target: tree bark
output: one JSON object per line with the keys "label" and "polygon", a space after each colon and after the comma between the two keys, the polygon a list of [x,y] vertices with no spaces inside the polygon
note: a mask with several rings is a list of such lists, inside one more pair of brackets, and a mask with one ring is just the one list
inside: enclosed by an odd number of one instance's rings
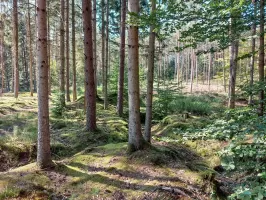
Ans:
{"label": "tree bark", "polygon": [[37,46],[37,63],[39,71],[38,92],[38,142],[37,159],[37,163],[39,167],[43,169],[48,167],[52,164],[50,148],[50,141],[49,118],[49,105],[48,82],[48,77],[47,42],[47,37],[46,4],[46,0],[37,0],[37,22],[38,26],[37,31],[38,31]]}
{"label": "tree bark", "polygon": [[72,66],[73,72],[73,101],[76,101],[77,100],[77,96],[76,81],[76,53],[75,36],[76,32],[75,25],[75,0],[72,0],[72,62],[73,68]]}
{"label": "tree bark", "polygon": [[28,4],[27,23],[28,21],[27,26],[27,37],[29,53],[29,65],[30,81],[30,96],[33,96],[34,89],[33,86],[33,58],[32,51],[31,34],[31,29],[30,12],[30,5],[29,0],[28,0]]}
{"label": "tree bark", "polygon": [[[140,113],[140,104],[139,81],[139,53],[138,48],[139,50],[138,43],[139,39],[138,38],[138,27],[135,25],[130,25],[128,31],[128,88],[128,93],[129,99],[128,97],[129,107],[129,138],[128,142],[129,152],[131,152],[145,148],[144,147],[144,140],[141,132]],[[128,8],[129,12],[134,13],[138,16],[139,8],[139,0],[129,0],[128,4]],[[128,16],[131,18],[134,16],[130,15]]]}
{"label": "tree bark", "polygon": [[14,97],[17,98],[18,98],[19,86],[19,75],[18,58],[18,11],[17,0],[13,0],[13,54],[14,78]]}
{"label": "tree bark", "polygon": [[105,40],[106,42],[105,35],[105,0],[103,0],[101,1],[102,11],[102,25],[101,29],[102,39],[102,50],[101,55],[102,61],[101,65],[102,63],[102,92],[104,95],[104,89],[105,83],[104,85],[105,73]]}
{"label": "tree bark", "polygon": [[230,58],[230,68],[229,85],[229,99],[228,106],[230,109],[234,109],[235,107],[235,94],[236,76],[237,63],[238,51],[238,43],[240,43],[236,40],[231,43]]}
{"label": "tree bark", "polygon": [[93,59],[94,71],[94,75],[96,91],[96,97],[97,95],[97,22],[96,24],[97,20],[97,15],[96,0],[93,0],[93,20],[92,18],[93,24]]}
{"label": "tree bark", "polygon": [[2,79],[1,83],[2,87],[2,91],[0,92],[4,93],[5,91],[5,72],[4,57],[4,22],[2,21],[0,21],[0,61],[1,71]]}
{"label": "tree bark", "polygon": [[48,60],[48,92],[50,96],[51,94],[51,84],[52,86],[51,82],[52,78],[51,75],[51,71],[50,67],[51,63],[50,60],[51,62],[51,48],[50,33],[50,25],[49,10],[50,10],[49,5],[50,0],[48,0],[47,5],[47,23],[48,27],[47,40],[47,46],[48,52],[47,51]]}
{"label": "tree bark", "polygon": [[83,19],[84,41],[84,45],[85,65],[84,69],[85,79],[85,98],[87,103],[86,104],[86,130],[91,131],[95,131],[96,129],[96,95],[94,75],[93,58],[93,51],[92,30],[92,7],[91,2],[92,1],[82,0],[82,13]]}
{"label": "tree bark", "polygon": [[106,38],[105,55],[105,66],[104,83],[104,109],[107,109],[108,107],[108,87],[107,89],[108,85],[108,67],[109,49],[109,0],[107,0],[106,3],[106,22],[105,26],[106,30]]}
{"label": "tree bark", "polygon": [[66,33],[66,101],[69,102],[70,102],[70,85],[69,81],[70,77],[69,73],[70,67],[70,54],[69,49],[70,51],[69,46],[69,0],[66,0],[66,29],[65,27]]}
{"label": "tree bark", "polygon": [[[144,137],[147,142],[151,143],[151,135],[152,115],[152,109],[153,89],[153,84],[154,70],[154,66],[155,46],[155,35],[154,28],[155,30],[155,26],[152,21],[150,27],[149,45],[148,60],[148,64],[147,83],[147,88],[146,105],[146,109],[145,128],[145,135]],[[151,15],[153,15],[155,14],[156,6],[156,0],[151,0]]]}
{"label": "tree bark", "polygon": [[225,52],[224,49],[222,54],[223,56],[223,80],[224,92],[226,92],[226,83],[225,70],[226,65],[225,64]]}
{"label": "tree bark", "polygon": [[[252,1],[254,8],[254,18],[253,23],[251,29],[252,33],[251,48],[252,55],[250,61],[250,88],[252,88],[254,81],[254,71],[255,57],[255,53],[256,37],[255,39],[256,31],[256,23],[257,9],[256,0],[254,0]],[[253,96],[254,95],[250,94],[248,103],[251,104],[253,103]]]}
{"label": "tree bark", "polygon": [[190,92],[191,94],[193,90],[193,86],[194,74],[194,52],[192,49],[191,53],[191,57],[190,55],[191,59],[191,68],[190,83]]}
{"label": "tree bark", "polygon": [[[264,81],[264,54],[265,56],[264,47],[264,34],[265,36],[264,29],[264,15],[265,17],[264,10],[264,0],[260,0],[260,35],[259,39],[260,43],[259,44],[259,66],[258,70],[259,74],[259,81],[261,84],[265,84]],[[259,116],[263,116],[264,114],[264,89],[261,89],[259,92],[259,105],[258,114]]]}
{"label": "tree bark", "polygon": [[125,60],[125,34],[126,24],[125,26],[126,20],[126,12],[127,0],[123,0],[125,1],[120,1],[122,2],[121,9],[121,22],[120,39],[121,37],[120,46],[120,60],[119,77],[119,81],[118,86],[119,84],[118,91],[117,110],[118,115],[119,115],[121,118],[123,114],[123,110],[124,88],[124,78]]}
{"label": "tree bark", "polygon": [[213,66],[213,56],[211,52],[209,54],[209,61],[208,76],[208,89],[210,92],[211,78],[211,70]]}
{"label": "tree bark", "polygon": [[65,0],[61,0],[61,12],[60,29],[60,99],[61,105],[65,106],[65,40],[65,30],[64,26],[65,16]]}

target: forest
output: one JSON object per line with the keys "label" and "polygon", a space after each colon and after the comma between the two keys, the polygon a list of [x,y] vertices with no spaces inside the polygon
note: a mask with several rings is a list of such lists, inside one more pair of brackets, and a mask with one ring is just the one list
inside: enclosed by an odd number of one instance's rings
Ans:
{"label": "forest", "polygon": [[0,199],[21,200],[35,199],[40,200],[174,200],[179,199],[190,200],[261,200],[266,199],[266,139],[265,92],[266,88],[265,69],[265,0],[80,0],[0,0]]}

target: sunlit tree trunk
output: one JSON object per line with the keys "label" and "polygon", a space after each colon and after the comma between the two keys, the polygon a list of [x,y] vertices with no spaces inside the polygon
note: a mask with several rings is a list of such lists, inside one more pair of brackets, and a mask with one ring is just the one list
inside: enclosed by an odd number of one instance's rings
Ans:
{"label": "sunlit tree trunk", "polygon": [[30,11],[30,4],[29,0],[28,0],[28,4],[27,19],[27,39],[28,43],[29,57],[29,64],[30,86],[30,96],[33,96],[34,89],[33,82],[33,59],[32,50],[31,33],[31,28]]}
{"label": "sunlit tree trunk", "polygon": [[96,96],[97,94],[97,22],[96,24],[97,20],[97,13],[96,0],[93,0],[93,20],[92,18],[93,24],[93,59],[94,71],[94,75],[96,91]]}
{"label": "sunlit tree trunk", "polygon": [[225,69],[226,65],[225,58],[225,52],[224,49],[222,54],[223,56],[223,63],[222,61],[223,65],[223,80],[224,92],[226,92],[226,80]]}
{"label": "sunlit tree trunk", "polygon": [[65,106],[65,40],[65,30],[64,26],[65,16],[65,0],[61,0],[61,9],[60,34],[60,101],[63,106]]}
{"label": "sunlit tree trunk", "polygon": [[69,73],[70,67],[70,54],[69,49],[70,51],[69,46],[69,0],[66,0],[66,29],[65,27],[66,33],[66,99],[69,103],[70,101],[70,82],[69,84],[70,77]]}
{"label": "sunlit tree trunk", "polygon": [[193,88],[194,74],[194,53],[192,49],[191,53],[190,57],[191,57],[190,61],[191,59],[191,69],[190,74],[191,72],[190,77],[190,93],[192,93]]}
{"label": "sunlit tree trunk", "polygon": [[[258,67],[259,75],[259,79],[260,83],[265,84],[264,81],[264,54],[265,56],[264,47],[264,34],[265,36],[264,29],[264,20],[265,22],[264,15],[265,17],[264,10],[264,0],[260,0],[260,29],[259,46],[259,69]],[[263,116],[264,112],[264,89],[261,89],[259,92],[259,105],[258,114],[259,116]]]}
{"label": "sunlit tree trunk", "polygon": [[198,57],[199,56],[195,55],[195,66],[196,70],[195,68],[196,76],[196,86],[198,86]]}
{"label": "sunlit tree trunk", "polygon": [[[152,24],[151,23],[150,29],[149,44],[148,61],[148,65],[147,84],[147,88],[146,105],[146,109],[145,128],[145,135],[144,137],[146,141],[150,143],[151,141],[151,135],[152,115],[152,108],[153,90],[153,86],[154,68],[155,48],[155,31],[154,33],[155,26]],[[151,15],[153,15],[155,14],[156,6],[156,0],[150,0],[151,2]]]}
{"label": "sunlit tree trunk", "polygon": [[231,43],[230,58],[230,68],[229,85],[229,98],[228,107],[232,109],[235,108],[235,94],[236,76],[237,63],[238,49],[238,41],[234,41]]}
{"label": "sunlit tree trunk", "polygon": [[102,64],[101,62],[102,66],[102,92],[104,95],[104,89],[105,83],[104,85],[105,73],[105,40],[106,42],[105,35],[105,0],[102,0],[101,3],[102,11],[101,15],[102,13],[102,22],[101,26],[102,25],[101,29],[102,41],[102,49],[101,56]]}
{"label": "sunlit tree trunk", "polygon": [[4,22],[0,20],[0,64],[1,68],[2,82],[2,93],[6,92],[5,91],[6,86],[5,85],[5,72],[4,57]]}
{"label": "sunlit tree trunk", "polygon": [[209,53],[209,61],[208,76],[208,89],[210,92],[211,78],[211,70],[213,67],[213,57],[212,53]]}
{"label": "sunlit tree trunk", "polygon": [[37,22],[38,26],[37,31],[38,31],[37,46],[37,63],[39,71],[38,92],[38,138],[37,159],[37,163],[39,167],[43,169],[48,167],[52,164],[50,148],[50,141],[49,118],[49,106],[48,81],[48,77],[47,42],[47,37],[46,4],[46,0],[37,0]]}
{"label": "sunlit tree trunk", "polygon": [[17,0],[13,0],[13,54],[14,78],[14,97],[17,98],[18,98],[19,86],[19,74],[18,57],[18,11]]}
{"label": "sunlit tree trunk", "polygon": [[127,0],[121,1],[122,5],[121,6],[121,22],[120,37],[121,41],[120,42],[120,63],[119,74],[118,93],[117,108],[117,112],[120,117],[123,115],[123,103],[124,93],[123,95],[124,89],[124,78],[125,60],[125,32],[126,24],[125,26],[126,20],[126,12]]}
{"label": "sunlit tree trunk", "polygon": [[47,20],[48,28],[47,41],[47,45],[48,53],[47,51],[48,61],[48,86],[49,96],[51,93],[51,82],[52,78],[51,75],[51,71],[50,66],[51,62],[50,62],[51,60],[50,55],[51,57],[51,52],[50,54],[51,48],[50,33],[50,22],[49,11],[50,7],[49,9],[49,4],[50,0],[47,0]]}
{"label": "sunlit tree trunk", "polygon": [[92,8],[91,1],[86,0],[82,0],[82,13],[83,19],[84,41],[84,47],[85,65],[84,69],[85,79],[85,98],[87,103],[86,104],[86,130],[91,131],[95,131],[96,129],[96,100],[95,83],[94,74],[93,57],[92,24]]}
{"label": "sunlit tree trunk", "polygon": [[104,83],[103,81],[104,87],[104,109],[107,109],[108,107],[108,83],[107,85],[108,79],[108,71],[109,65],[108,61],[109,57],[109,0],[107,0],[106,3],[106,22],[105,26],[106,30],[106,38],[105,55],[105,68],[104,73],[105,71],[104,78]]}
{"label": "sunlit tree trunk", "polygon": [[[252,1],[254,8],[254,18],[253,23],[251,28],[252,34],[251,45],[251,49],[252,55],[250,59],[250,87],[252,87],[254,82],[254,71],[255,57],[255,53],[256,37],[255,39],[256,31],[256,21],[257,11],[257,7],[256,0],[252,0]],[[252,94],[250,94],[249,99],[249,104],[252,104],[253,102],[253,98]]]}
{"label": "sunlit tree trunk", "polygon": [[[144,139],[141,132],[140,113],[140,104],[139,81],[139,50],[138,52],[139,47],[138,40],[139,42],[138,35],[138,27],[134,25],[129,25],[128,34],[128,91],[129,113],[129,123],[128,128],[129,134],[129,138],[128,142],[129,152],[131,152],[145,148],[144,147]],[[129,0],[128,4],[128,8],[129,12],[134,13],[138,16],[139,8],[139,0]],[[130,15],[128,16],[131,18],[134,16]]]}
{"label": "sunlit tree trunk", "polygon": [[77,96],[76,81],[76,53],[75,36],[76,32],[75,25],[76,21],[75,23],[75,0],[72,0],[72,63],[73,67],[72,65],[73,73],[73,101],[76,101],[77,100]]}

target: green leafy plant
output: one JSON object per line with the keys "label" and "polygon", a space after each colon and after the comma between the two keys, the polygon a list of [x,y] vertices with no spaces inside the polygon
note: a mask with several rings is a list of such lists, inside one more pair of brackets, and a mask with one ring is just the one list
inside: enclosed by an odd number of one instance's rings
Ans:
{"label": "green leafy plant", "polygon": [[52,101],[53,103],[52,112],[55,117],[61,117],[63,114],[66,108],[65,105],[62,104],[60,100],[60,99],[62,95],[60,92],[58,93],[56,93],[55,96]]}

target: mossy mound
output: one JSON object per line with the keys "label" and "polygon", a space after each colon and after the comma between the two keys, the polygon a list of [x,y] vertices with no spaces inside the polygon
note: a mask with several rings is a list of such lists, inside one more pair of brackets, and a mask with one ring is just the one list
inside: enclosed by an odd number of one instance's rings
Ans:
{"label": "mossy mound", "polygon": [[124,199],[153,199],[156,195],[168,199],[177,199],[177,194],[174,195],[164,188],[172,188],[183,193],[178,195],[185,198],[184,194],[192,198],[203,196],[209,194],[209,189],[202,189],[206,186],[206,182],[199,172],[191,170],[184,164],[185,158],[189,161],[193,160],[200,160],[195,153],[181,147],[175,148],[161,144],[146,150],[136,152],[130,156],[127,155],[127,143],[117,143],[115,144],[109,144],[92,148],[87,148],[71,157],[56,163],[55,169],[48,171],[39,171],[34,164],[32,164],[1,174],[0,179],[1,187],[0,194],[6,194],[11,187],[14,192],[12,195],[16,198],[23,194],[32,195],[32,192],[42,195],[55,196],[63,195],[69,198],[80,199],[94,199],[100,198],[117,199],[118,195]]}

